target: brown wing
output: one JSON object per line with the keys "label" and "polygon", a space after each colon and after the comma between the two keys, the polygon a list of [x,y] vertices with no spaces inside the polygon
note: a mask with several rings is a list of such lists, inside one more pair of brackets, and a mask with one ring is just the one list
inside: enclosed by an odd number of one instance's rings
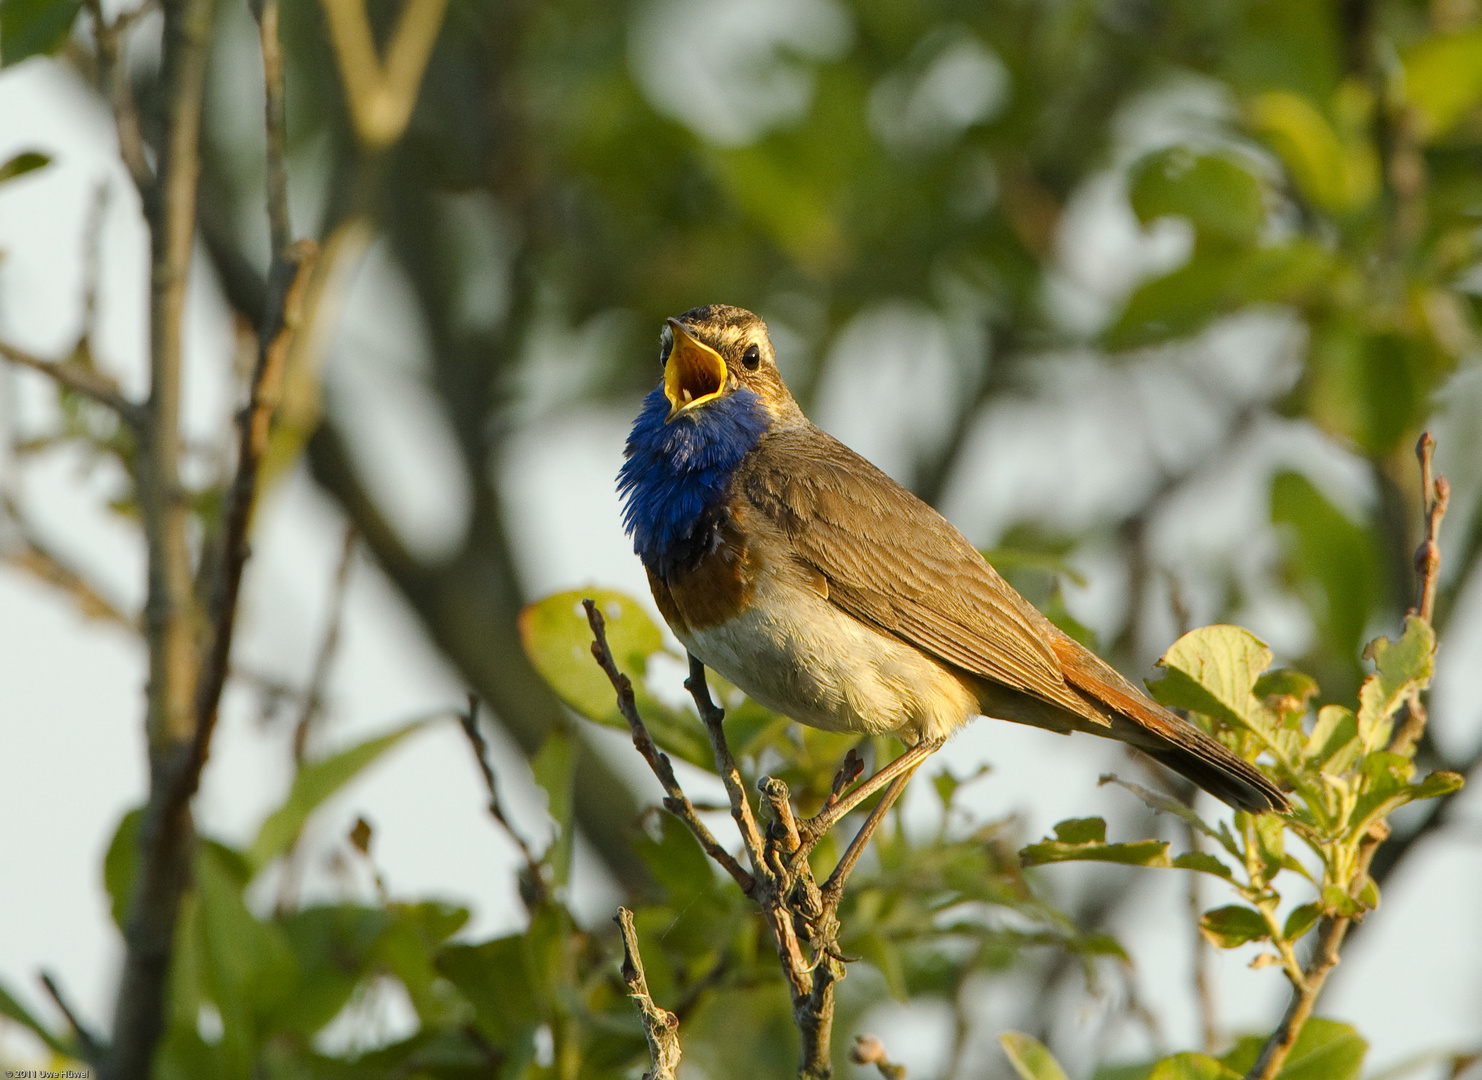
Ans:
{"label": "brown wing", "polygon": [[825,576],[829,600],[856,619],[881,628],[966,671],[1041,698],[1105,727],[1111,720],[1067,684],[1061,663],[1045,633],[1048,622],[1013,590],[946,519],[852,451],[818,429],[806,424],[767,435],[742,467],[737,479],[749,502],[785,534],[798,558]]}

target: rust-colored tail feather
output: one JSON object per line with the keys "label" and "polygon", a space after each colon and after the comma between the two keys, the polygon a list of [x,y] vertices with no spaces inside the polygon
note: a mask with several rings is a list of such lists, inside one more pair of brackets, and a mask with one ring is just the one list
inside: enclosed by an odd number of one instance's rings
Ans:
{"label": "rust-colored tail feather", "polygon": [[1052,644],[1069,683],[1082,693],[1115,712],[1110,729],[1084,729],[1131,744],[1234,808],[1257,812],[1290,810],[1290,803],[1278,787],[1259,770],[1202,730],[1151,700],[1102,660],[1067,636],[1057,635]]}

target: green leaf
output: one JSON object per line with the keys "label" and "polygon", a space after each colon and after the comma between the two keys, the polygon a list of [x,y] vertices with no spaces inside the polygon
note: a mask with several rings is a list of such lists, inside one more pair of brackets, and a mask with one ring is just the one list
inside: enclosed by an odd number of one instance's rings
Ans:
{"label": "green leaf", "polygon": [[1361,139],[1347,144],[1310,100],[1290,91],[1276,90],[1254,96],[1245,106],[1249,123],[1283,160],[1296,186],[1319,209],[1342,214],[1365,207],[1379,192],[1378,160],[1371,145]]}
{"label": "green leaf", "polygon": [[1024,847],[1019,853],[1021,864],[1027,867],[1067,861],[1097,861],[1154,867],[1166,867],[1174,865],[1167,855],[1168,842],[1154,840],[1109,844],[1105,842],[1106,825],[1101,817],[1065,820],[1054,826],[1056,840],[1049,839]]}
{"label": "green leaf", "polygon": [[1069,819],[1060,822],[1053,826],[1056,837],[1061,843],[1072,844],[1105,843],[1106,823],[1100,816],[1091,818]]}
{"label": "green leaf", "polygon": [[1006,1031],[1000,1035],[998,1040],[1011,1064],[1022,1080],[1069,1080],[1062,1067],[1046,1047],[1032,1036],[1016,1031]]}
{"label": "green leaf", "polygon": [[1382,637],[1371,642],[1364,654],[1376,664],[1376,672],[1365,679],[1360,690],[1360,709],[1358,715],[1358,735],[1364,751],[1369,753],[1388,742],[1394,714],[1411,692],[1425,689],[1434,673],[1435,635],[1428,623],[1414,615],[1407,617],[1404,630],[1398,643]]}
{"label": "green leaf", "polygon": [[1231,905],[1207,911],[1201,919],[1200,929],[1212,943],[1221,948],[1233,948],[1251,941],[1264,940],[1269,934],[1269,927],[1260,913],[1242,905]]}
{"label": "green leaf", "polygon": [[539,673],[568,706],[586,719],[625,731],[630,728],[618,709],[615,690],[591,654],[592,634],[581,602],[585,597],[594,600],[605,619],[608,644],[618,669],[632,681],[637,709],[654,740],[664,750],[696,765],[714,767],[711,751],[698,720],[687,713],[674,710],[653,698],[643,685],[651,657],[666,652],[662,633],[635,598],[612,590],[589,588],[552,595],[527,606],[520,614],[519,625],[523,649]]}
{"label": "green leaf", "polygon": [[1316,723],[1303,748],[1303,757],[1311,765],[1335,775],[1345,772],[1356,762],[1362,750],[1359,744],[1357,718],[1351,710],[1338,705],[1327,705],[1320,709]]}
{"label": "green leaf", "polygon": [[5,0],[0,5],[0,65],[9,66],[35,55],[53,53],[63,45],[81,7],[81,0]]}
{"label": "green leaf", "polygon": [[125,813],[115,831],[104,859],[104,883],[111,900],[111,914],[116,925],[121,931],[125,929],[138,880],[139,856],[139,834],[144,812],[141,807]]}
{"label": "green leaf", "polygon": [[1148,1080],[1239,1080],[1239,1075],[1216,1059],[1204,1054],[1192,1052],[1184,1052],[1159,1061],[1149,1073]]}
{"label": "green leaf", "polygon": [[1295,726],[1305,712],[1308,701],[1318,693],[1319,687],[1317,681],[1305,673],[1292,669],[1283,668],[1268,671],[1259,678],[1253,688],[1253,693],[1274,712],[1278,712]]}
{"label": "green leaf", "polygon": [[1188,852],[1179,855],[1173,859],[1173,866],[1180,868],[1205,872],[1222,878],[1228,881],[1234,879],[1231,869],[1213,855],[1203,852]]}
{"label": "green leaf", "polygon": [[1429,36],[1403,55],[1405,97],[1418,114],[1421,138],[1429,142],[1445,134],[1482,100],[1482,29],[1474,29],[1457,34]]}
{"label": "green leaf", "polygon": [[1163,216],[1187,217],[1202,240],[1214,239],[1239,244],[1254,242],[1264,222],[1262,183],[1240,163],[1223,154],[1198,154],[1181,145],[1148,154],[1133,167],[1130,178],[1130,200],[1135,213],[1144,224]]}
{"label": "green leaf", "polygon": [[27,151],[16,155],[0,165],[0,184],[46,166],[53,160],[44,153],[33,151]]}
{"label": "green leaf", "polygon": [[1320,919],[1322,912],[1321,906],[1313,902],[1295,907],[1289,914],[1284,924],[1283,935],[1288,942],[1294,942],[1307,933]]}
{"label": "green leaf", "polygon": [[1284,866],[1284,845],[1285,827],[1283,821],[1274,814],[1262,814],[1254,816],[1254,827],[1256,834],[1256,849],[1261,861],[1261,875],[1264,881],[1271,881]]}
{"label": "green leaf", "polygon": [[434,718],[426,718],[414,721],[386,734],[363,742],[298,769],[286,802],[264,820],[247,857],[252,872],[256,873],[292,846],[310,815],[326,800],[383,754],[409,735],[424,728]]}
{"label": "green leaf", "polygon": [[[1350,1025],[1314,1016],[1305,1023],[1282,1069],[1277,1076],[1277,1080],[1358,1080],[1368,1044]],[[1265,1042],[1265,1037],[1252,1036],[1240,1039],[1234,1049],[1220,1059],[1226,1066],[1243,1076],[1253,1067]]]}
{"label": "green leaf", "polygon": [[65,1057],[76,1058],[79,1052],[79,1048],[62,1039],[45,1026],[12,996],[4,987],[0,985],[0,1016],[16,1022],[29,1030],[38,1037],[52,1050]]}
{"label": "green leaf", "polygon": [[554,842],[542,858],[551,866],[557,886],[565,885],[569,880],[575,835],[574,814],[574,788],[575,768],[579,746],[574,736],[557,728],[551,731],[537,754],[531,761],[532,776],[547,794],[547,809],[555,824],[556,830]]}
{"label": "green leaf", "polygon": [[1272,734],[1276,719],[1253,693],[1259,677],[1271,663],[1272,654],[1269,648],[1246,629],[1228,625],[1213,625],[1194,630],[1181,637],[1157,663],[1168,672],[1161,680],[1148,684],[1155,698],[1165,706],[1180,707],[1222,720],[1230,726]]}

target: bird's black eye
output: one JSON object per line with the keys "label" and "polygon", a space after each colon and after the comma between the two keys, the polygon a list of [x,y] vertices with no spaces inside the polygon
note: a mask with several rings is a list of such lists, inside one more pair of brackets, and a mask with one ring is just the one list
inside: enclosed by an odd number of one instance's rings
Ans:
{"label": "bird's black eye", "polygon": [[660,342],[660,349],[659,358],[661,366],[665,365],[672,351],[674,343],[674,338],[672,328],[666,324],[661,331]]}
{"label": "bird's black eye", "polygon": [[749,370],[756,370],[760,362],[759,346],[755,344],[750,344],[742,355],[742,364]]}

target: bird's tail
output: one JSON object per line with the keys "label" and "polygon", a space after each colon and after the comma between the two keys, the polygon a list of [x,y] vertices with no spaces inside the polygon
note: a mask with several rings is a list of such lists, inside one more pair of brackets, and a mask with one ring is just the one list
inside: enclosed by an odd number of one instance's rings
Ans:
{"label": "bird's tail", "polygon": [[1193,724],[1152,701],[1107,664],[1069,638],[1061,636],[1052,643],[1069,683],[1083,694],[1104,706],[1111,715],[1111,728],[1083,729],[1128,743],[1178,773],[1234,808],[1257,812],[1290,810],[1286,796],[1264,773]]}

